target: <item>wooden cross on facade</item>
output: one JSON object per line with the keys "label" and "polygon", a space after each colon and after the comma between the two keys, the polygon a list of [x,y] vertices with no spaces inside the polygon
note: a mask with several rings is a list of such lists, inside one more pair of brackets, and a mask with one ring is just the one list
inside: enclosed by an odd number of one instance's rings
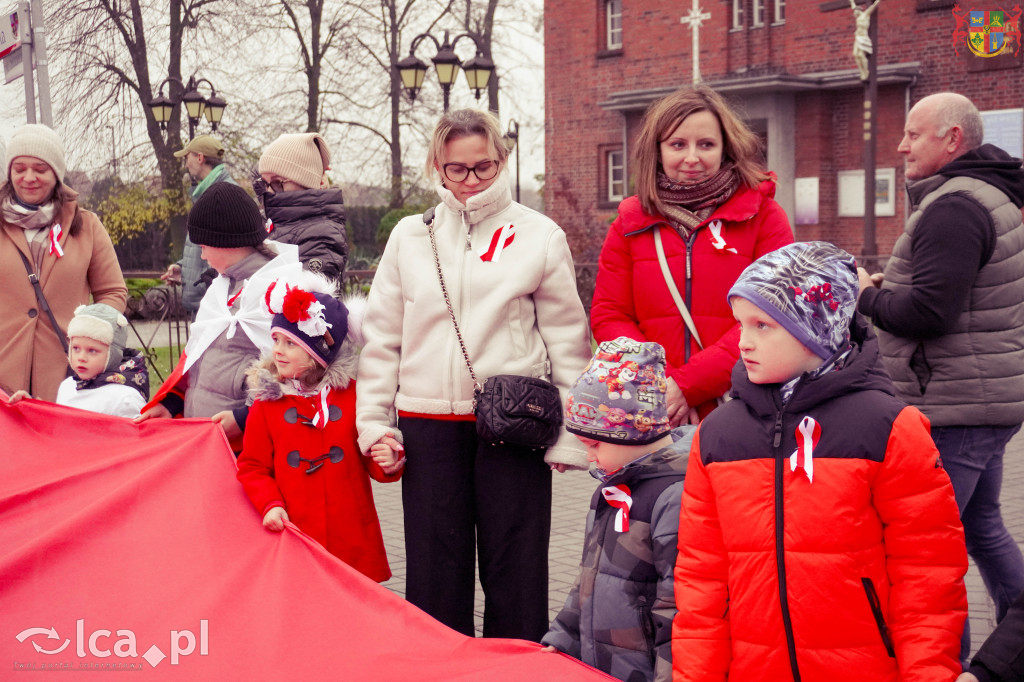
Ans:
{"label": "wooden cross on facade", "polygon": [[692,9],[688,15],[681,17],[681,23],[690,25],[692,32],[693,53],[692,57],[693,71],[693,84],[698,85],[701,81],[699,65],[699,29],[703,23],[703,21],[711,18],[711,14],[702,10],[698,4],[699,0],[693,0]]}
{"label": "wooden cross on facade", "polygon": [[[864,55],[868,69],[868,78],[863,81],[864,90],[863,109],[863,138],[864,148],[863,159],[865,175],[864,200],[864,242],[862,248],[861,260],[865,263],[876,262],[879,257],[876,236],[875,214],[876,194],[876,171],[875,106],[877,99],[877,57],[879,50],[877,21],[871,21],[871,13],[867,13],[869,44],[874,48]],[[830,0],[819,4],[820,12],[829,12],[840,10],[860,9],[861,15],[854,13],[855,18],[860,16],[869,8],[877,15],[877,1],[872,6],[872,0]],[[864,7],[858,7],[861,1],[865,2]]]}

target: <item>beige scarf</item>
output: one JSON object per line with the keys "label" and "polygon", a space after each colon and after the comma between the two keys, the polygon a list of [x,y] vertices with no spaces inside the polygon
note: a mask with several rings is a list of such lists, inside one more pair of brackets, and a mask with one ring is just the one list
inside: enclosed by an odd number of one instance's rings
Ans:
{"label": "beige scarf", "polygon": [[0,207],[5,222],[26,229],[40,229],[52,225],[56,212],[56,205],[52,201],[32,209],[16,201],[12,198],[7,198]]}

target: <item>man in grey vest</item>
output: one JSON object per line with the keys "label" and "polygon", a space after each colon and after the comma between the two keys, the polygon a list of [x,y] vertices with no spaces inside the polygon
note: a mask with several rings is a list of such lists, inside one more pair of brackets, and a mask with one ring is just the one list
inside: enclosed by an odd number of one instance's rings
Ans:
{"label": "man in grey vest", "polygon": [[[176,158],[184,158],[184,164],[193,181],[193,187],[191,193],[193,203],[215,182],[225,182],[237,184],[230,175],[224,162],[224,148],[219,139],[209,135],[200,135],[191,140],[183,149],[173,153]],[[182,305],[190,315],[194,319],[209,282],[200,278],[210,269],[209,263],[202,259],[200,247],[192,242],[186,234],[181,261],[171,264],[161,279],[182,284]],[[211,273],[210,281],[217,273]]]}
{"label": "man in grey vest", "polygon": [[[882,275],[871,276],[860,268],[861,294],[857,308],[874,321],[886,367],[893,380],[898,397],[922,410],[932,423],[932,435],[951,480],[965,530],[967,549],[978,567],[1001,620],[1024,587],[1024,558],[1001,518],[1000,497],[1005,446],[1024,423],[1024,231],[1021,208],[1024,203],[1024,172],[1019,161],[991,144],[983,144],[982,118],[972,102],[958,93],[939,93],[924,98],[910,110],[898,152],[905,154],[907,186],[911,212]],[[969,655],[970,636],[965,632],[963,659]]]}

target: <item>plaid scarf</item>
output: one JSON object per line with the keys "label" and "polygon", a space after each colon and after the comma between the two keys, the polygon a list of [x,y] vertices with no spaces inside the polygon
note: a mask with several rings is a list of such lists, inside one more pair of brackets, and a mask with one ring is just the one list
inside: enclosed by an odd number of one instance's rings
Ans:
{"label": "plaid scarf", "polygon": [[663,172],[659,171],[657,177],[657,195],[664,208],[665,216],[668,220],[684,237],[688,237],[692,231],[712,214],[716,208],[730,198],[739,186],[741,180],[730,163],[721,167],[719,171],[706,180],[695,184],[686,184],[674,182]]}
{"label": "plaid scarf", "polygon": [[56,206],[52,201],[40,206],[32,207],[22,203],[13,198],[8,198],[0,208],[4,222],[26,229],[40,229],[50,226],[54,219],[56,212]]}

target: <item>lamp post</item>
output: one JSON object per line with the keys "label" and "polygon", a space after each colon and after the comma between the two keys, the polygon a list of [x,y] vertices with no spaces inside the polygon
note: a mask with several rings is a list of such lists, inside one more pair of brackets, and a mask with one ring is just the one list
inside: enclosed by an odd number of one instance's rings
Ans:
{"label": "lamp post", "polygon": [[519,152],[518,140],[519,136],[519,124],[515,119],[510,119],[507,132],[503,136],[504,142],[510,151],[515,149],[516,175],[516,202],[520,203],[520,175]]}
{"label": "lamp post", "polygon": [[[174,107],[179,104],[184,104],[189,122],[189,139],[193,139],[196,126],[204,116],[211,126],[211,130],[215,133],[228,103],[218,96],[212,83],[204,78],[197,79],[193,74],[185,86],[177,77],[168,77],[160,84],[157,97],[151,100],[148,105],[152,111],[155,119],[160,125],[161,130],[166,130],[166,123],[170,120]],[[164,96],[163,87],[170,82],[175,82],[185,91],[177,102]],[[198,90],[198,86],[204,82],[210,89],[211,93],[209,97],[204,97]]]}
{"label": "lamp post", "polygon": [[116,153],[116,145],[115,130],[113,125],[106,125],[105,127],[110,130],[111,136],[112,165],[113,177],[116,178],[118,174],[118,159]]}
{"label": "lamp post", "polygon": [[[450,90],[456,79],[460,68],[465,72],[468,86],[475,91],[475,97],[479,100],[482,90],[486,88],[495,67],[492,61],[482,53],[482,48],[476,37],[468,33],[459,34],[453,41],[449,41],[449,32],[445,30],[443,42],[439,43],[435,37],[429,33],[419,34],[411,43],[409,56],[399,61],[396,66],[399,72],[403,86],[414,102],[423,82],[428,68],[424,62],[415,56],[416,48],[423,39],[428,38],[434,43],[437,51],[435,57],[431,61],[435,68],[443,93],[444,112],[449,109],[449,98]],[[463,63],[454,51],[455,46],[461,38],[470,38],[476,47],[476,55]]]}

